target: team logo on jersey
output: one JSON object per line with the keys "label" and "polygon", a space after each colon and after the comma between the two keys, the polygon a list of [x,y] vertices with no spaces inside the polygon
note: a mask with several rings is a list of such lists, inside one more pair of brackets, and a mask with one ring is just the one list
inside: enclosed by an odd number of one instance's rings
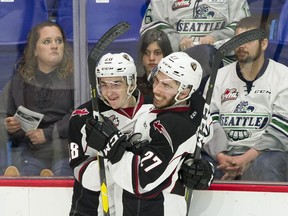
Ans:
{"label": "team logo on jersey", "polygon": [[77,109],[73,111],[71,115],[72,117],[75,116],[81,116],[79,117],[84,116],[85,116],[89,114],[89,111],[85,108],[81,109]]}
{"label": "team logo on jersey", "polygon": [[174,149],[172,144],[172,140],[169,134],[165,128],[160,122],[160,120],[156,120],[158,121],[153,122],[153,126],[155,130],[157,130],[161,135],[162,133],[168,142],[171,148],[171,150],[174,154]]}
{"label": "team logo on jersey", "polygon": [[227,88],[221,96],[221,103],[224,103],[226,101],[233,100],[237,99],[237,98],[239,94],[239,91],[238,93],[236,88],[227,89],[229,88]]}
{"label": "team logo on jersey", "polygon": [[177,22],[176,26],[176,30],[181,34],[189,34],[189,36],[195,37],[195,39],[206,35],[215,30],[219,30],[224,28],[226,24],[226,18],[218,11],[211,7],[210,8],[210,4],[203,4],[201,5],[196,5],[194,10]]}
{"label": "team logo on jersey", "polygon": [[174,11],[180,8],[189,7],[191,3],[191,0],[176,0],[172,5],[172,10]]}
{"label": "team logo on jersey", "polygon": [[220,123],[225,130],[227,135],[228,139],[235,141],[243,140],[248,138],[252,136],[252,131],[261,130],[262,130],[267,127],[270,118],[268,113],[256,113],[254,112],[255,108],[255,106],[248,103],[248,101],[241,101],[236,107],[233,113],[229,113],[221,114],[220,117]]}
{"label": "team logo on jersey", "polygon": [[112,116],[108,117],[111,122],[112,120],[113,125],[116,127],[120,126],[119,125],[119,118],[115,115],[110,115]]}
{"label": "team logo on jersey", "polygon": [[212,19],[214,18],[216,13],[211,9],[212,8],[207,5],[203,4],[203,5],[198,6],[196,10],[196,16],[193,18],[198,19]]}
{"label": "team logo on jersey", "polygon": [[145,24],[148,24],[152,22],[153,20],[152,21],[151,9],[147,9],[145,13],[145,17],[144,21],[145,19]]}
{"label": "team logo on jersey", "polygon": [[249,113],[254,111],[255,107],[253,105],[249,105],[248,102],[249,101],[241,101],[236,107],[234,111],[234,113]]}

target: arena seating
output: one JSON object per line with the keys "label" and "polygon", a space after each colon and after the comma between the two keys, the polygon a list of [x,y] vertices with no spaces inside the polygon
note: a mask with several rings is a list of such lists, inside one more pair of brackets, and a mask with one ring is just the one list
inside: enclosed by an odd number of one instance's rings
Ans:
{"label": "arena seating", "polygon": [[[46,0],[15,0],[10,2],[8,1],[0,1],[0,27],[1,25],[0,38],[0,93],[13,73],[16,61],[22,54],[25,45],[28,32],[31,30],[31,27],[43,21],[48,19],[47,9],[46,4]],[[7,142],[7,137],[3,128],[1,128],[1,139],[0,137],[1,144],[0,161],[0,169],[1,169],[11,163],[10,150],[10,143],[9,141],[5,147],[6,140]],[[3,101],[1,101],[1,105],[3,105]],[[1,96],[0,99],[4,99]]]}
{"label": "arena seating", "polygon": [[[109,3],[96,3],[95,0],[87,0],[87,5],[86,9],[87,15],[87,27],[88,43],[95,43],[108,29],[116,24],[121,21],[126,21],[131,24],[130,30],[124,35],[119,38],[125,40],[134,40],[139,38],[139,31],[143,15],[143,11],[141,11],[145,1],[141,0],[110,1]],[[65,30],[68,38],[73,39],[72,10],[72,0],[59,0],[58,15],[57,21]]]}
{"label": "arena seating", "polygon": [[281,13],[279,17],[278,28],[277,35],[277,39],[280,41],[284,41],[288,43],[288,22],[287,24],[288,18],[288,12],[287,14],[288,8],[288,1],[286,0],[283,6],[282,7]]}
{"label": "arena seating", "polygon": [[269,43],[268,47],[266,51],[266,56],[288,66],[288,23],[287,25],[288,15],[287,11],[288,9],[288,0],[247,0],[250,7],[251,15],[262,15],[270,24],[270,28]]}
{"label": "arena seating", "polygon": [[251,14],[265,14],[263,15],[279,14],[285,1],[286,0],[247,0],[248,3],[250,8]]}
{"label": "arena seating", "polygon": [[[22,53],[26,40],[27,34],[31,27],[39,22],[49,18],[48,10],[53,10],[53,17],[55,21],[62,25],[69,39],[73,42],[73,26],[72,5],[73,1],[69,0],[15,0],[12,2],[0,2],[0,24],[1,28],[0,35],[0,62],[1,66],[0,81],[0,92],[12,73],[15,65],[16,60]],[[131,24],[130,30],[124,34],[114,43],[110,46],[108,51],[112,52],[121,50],[129,53],[135,58],[137,55],[139,34],[139,30],[143,16],[150,0],[139,0],[111,1],[107,4],[103,4],[96,3],[96,0],[87,0],[87,31],[89,48],[111,27],[117,23],[125,20]],[[267,51],[267,56],[287,65],[288,54],[287,53],[288,27],[286,22],[288,14],[287,15],[288,0],[247,0],[252,14],[263,14],[268,17],[269,21],[275,25],[274,32],[271,33],[270,44]]]}
{"label": "arena seating", "polygon": [[[146,0],[141,0],[109,1],[109,3],[98,3],[94,0],[86,0],[87,4],[86,10],[87,16],[87,37],[89,49],[94,45],[105,32],[113,26],[121,21],[127,21],[130,25],[130,29],[116,40],[106,51],[112,52],[121,50],[130,54],[135,58],[137,54],[139,35],[139,31],[143,16],[146,10],[147,5]],[[64,29],[69,40],[73,40],[72,5],[72,0],[59,0],[58,15],[57,21]]]}
{"label": "arena seating", "polygon": [[46,3],[46,0],[15,0],[10,2],[8,1],[0,1],[0,24],[1,28],[0,35],[0,63],[1,67],[0,80],[0,92],[3,88],[3,87],[13,72],[14,66],[17,59],[21,54],[26,43],[27,34],[31,29],[31,27],[42,21],[47,20],[48,18]]}

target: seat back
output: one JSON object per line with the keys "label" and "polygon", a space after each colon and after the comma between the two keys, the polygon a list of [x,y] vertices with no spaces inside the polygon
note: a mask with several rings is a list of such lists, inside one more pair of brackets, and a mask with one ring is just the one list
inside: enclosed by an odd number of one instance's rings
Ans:
{"label": "seat back", "polygon": [[286,1],[282,8],[281,13],[279,17],[278,27],[277,38],[279,41],[284,41],[288,43],[288,12],[287,14],[288,6],[288,1]]}
{"label": "seat back", "polygon": [[16,61],[22,53],[27,40],[27,36],[32,27],[37,24],[48,19],[48,16],[46,4],[46,0],[16,0],[12,1],[0,1],[0,24],[1,28],[0,35],[0,63],[1,67],[0,80],[0,92],[13,73]]}
{"label": "seat back", "polygon": [[[278,62],[279,62],[288,66],[288,22],[287,24],[288,18],[288,12],[287,14],[288,6],[288,1],[286,0],[283,4],[281,8],[281,13],[279,13],[279,18],[274,20],[275,25],[274,30],[274,35],[276,35],[273,40],[270,40],[269,43],[266,53],[267,53],[267,56],[273,59]],[[270,28],[274,27],[272,26],[272,24]]]}
{"label": "seat back", "polygon": [[[87,0],[87,6],[86,10],[87,14],[87,35],[89,43],[93,43],[97,42],[104,33],[113,26],[122,21],[127,21],[131,26],[129,30],[123,35],[118,38],[121,40],[139,40],[139,31],[143,16],[143,12],[147,6],[146,0],[129,0],[121,1],[115,0],[108,3],[98,3],[94,0]],[[73,27],[72,4],[71,0],[59,0],[58,16],[57,21],[64,29],[66,33],[68,39],[73,39]]]}
{"label": "seat back", "polygon": [[12,2],[0,2],[0,24],[1,28],[0,35],[0,45],[9,45],[22,44],[26,42],[27,35],[33,26],[43,21],[48,19],[48,16],[46,2],[45,0],[15,0]]}
{"label": "seat back", "polygon": [[268,16],[272,14],[275,15],[279,14],[285,1],[286,0],[247,0],[252,16],[253,15],[258,14],[256,15],[261,15]]}

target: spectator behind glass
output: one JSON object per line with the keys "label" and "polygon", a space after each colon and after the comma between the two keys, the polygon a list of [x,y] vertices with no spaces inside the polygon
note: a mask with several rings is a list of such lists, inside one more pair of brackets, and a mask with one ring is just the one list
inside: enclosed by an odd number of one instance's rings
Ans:
{"label": "spectator behind glass", "polygon": [[[8,90],[7,103],[7,118],[5,118],[4,123],[13,145],[21,149],[20,158],[13,157],[14,166],[8,167],[3,175],[19,175],[18,168],[21,176],[30,176],[47,175],[64,176],[73,175],[68,163],[68,130],[69,118],[72,112],[74,106],[73,87],[73,72],[72,51],[67,42],[62,28],[56,23],[50,21],[46,21],[34,27],[29,34],[23,57],[19,61],[15,74],[11,79],[6,86]],[[23,131],[19,122],[15,117],[13,117],[20,105],[32,111],[45,114],[36,130]]]}
{"label": "spectator behind glass", "polygon": [[221,1],[199,0],[193,0],[189,1],[185,0],[151,0],[143,20],[141,29],[144,28],[152,22],[159,21],[166,22],[173,26],[173,28],[181,34],[181,41],[180,46],[182,51],[183,50],[193,46],[195,42],[199,42],[201,44],[213,44],[217,41],[230,38],[234,35],[234,31],[237,23],[240,19],[245,17],[250,16],[249,6],[246,0],[225,0]]}
{"label": "spectator behind glass", "polygon": [[204,146],[206,150],[212,158],[216,160],[218,167],[216,171],[216,178],[249,180],[262,181],[288,181],[287,177],[288,125],[288,68],[283,65],[265,57],[265,51],[268,45],[268,24],[262,21],[260,17],[253,16],[241,19],[236,28],[235,36],[252,29],[261,28],[267,32],[267,38],[262,39],[249,42],[236,48],[235,51],[238,61],[220,69],[217,75],[211,106],[211,111],[214,122],[214,134],[212,139],[209,144]]}
{"label": "spectator behind glass", "polygon": [[140,52],[141,62],[144,68],[144,73],[143,77],[137,77],[137,85],[141,92],[145,95],[152,95],[152,84],[147,81],[148,76],[152,70],[159,62],[162,58],[174,52],[179,51],[179,45],[178,43],[180,36],[173,28],[173,27],[166,23],[162,22],[155,22],[148,27],[150,28],[144,29],[141,33],[140,48]]}

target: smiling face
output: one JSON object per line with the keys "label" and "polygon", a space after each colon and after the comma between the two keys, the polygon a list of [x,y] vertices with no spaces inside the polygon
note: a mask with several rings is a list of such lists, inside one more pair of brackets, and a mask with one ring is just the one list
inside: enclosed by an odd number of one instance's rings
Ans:
{"label": "smiling face", "polygon": [[120,77],[105,77],[99,78],[99,83],[101,94],[102,96],[113,109],[124,108],[130,107],[134,105],[135,104],[132,104],[134,97],[130,97],[127,101],[128,96],[127,92],[128,88],[128,84],[127,86],[125,79],[123,77],[119,76]]}
{"label": "smiling face", "polygon": [[159,62],[164,56],[162,51],[157,42],[155,41],[149,45],[143,54],[142,58],[142,62],[144,67],[148,77],[151,71]]}
{"label": "smiling face", "polygon": [[178,91],[179,84],[174,80],[170,78],[170,77],[159,71],[156,76],[153,77],[153,95],[154,93],[153,103],[156,108],[160,109],[168,107],[174,104],[175,102],[175,97]]}
{"label": "smiling face", "polygon": [[60,30],[57,27],[53,26],[44,26],[39,32],[39,39],[36,44],[36,47],[34,53],[37,58],[38,66],[38,67],[42,72],[46,72],[48,73],[52,71],[58,66],[61,61],[63,57],[64,51],[64,46],[63,37]]}

